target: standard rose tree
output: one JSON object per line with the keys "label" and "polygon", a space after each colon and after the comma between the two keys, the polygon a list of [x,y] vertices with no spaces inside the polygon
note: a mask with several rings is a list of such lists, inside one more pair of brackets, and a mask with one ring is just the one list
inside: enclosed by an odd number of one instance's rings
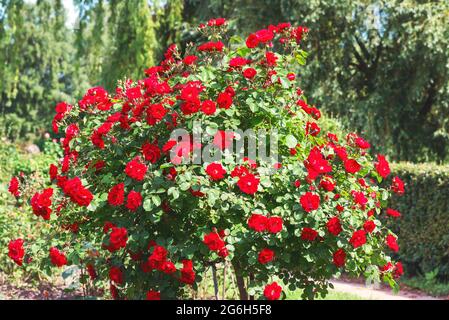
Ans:
{"label": "standard rose tree", "polygon": [[[53,225],[50,239],[28,239],[25,232],[9,243],[9,257],[23,269],[33,264],[43,269],[49,266],[77,265],[82,271],[82,283],[99,288],[108,287],[113,298],[144,299],[190,298],[207,271],[225,265],[233,265],[241,298],[254,297],[271,300],[283,298],[287,290],[303,289],[303,297],[310,298],[326,293],[330,278],[343,272],[357,275],[362,273],[372,281],[384,280],[395,287],[395,279],[402,274],[402,265],[387,255],[398,250],[397,237],[381,223],[382,219],[395,219],[401,213],[386,206],[392,192],[404,194],[404,185],[398,177],[394,177],[392,186],[378,186],[390,173],[388,162],[382,154],[372,159],[368,152],[371,145],[356,133],[341,136],[325,130],[319,109],[308,103],[296,80],[306,56],[300,45],[309,30],[284,23],[251,33],[245,41],[237,36],[227,37],[225,19],[213,19],[198,28],[202,41],[187,47],[183,57],[175,45],[169,47],[161,64],[145,71],[146,77],[137,81],[127,80],[119,83],[114,93],[108,93],[102,87],[91,88],[75,106],[63,102],[57,105],[53,128],[56,133],[65,134],[61,141],[65,157],[49,168],[50,184],[37,191],[27,189],[26,177],[12,178],[9,189],[13,197],[29,198],[34,215]],[[242,133],[251,130],[277,131],[277,158],[239,157],[231,149],[244,138]],[[210,161],[200,156],[211,147],[221,156]],[[173,138],[172,133],[177,129],[184,129],[182,139]],[[201,140],[194,138],[199,131]]]}

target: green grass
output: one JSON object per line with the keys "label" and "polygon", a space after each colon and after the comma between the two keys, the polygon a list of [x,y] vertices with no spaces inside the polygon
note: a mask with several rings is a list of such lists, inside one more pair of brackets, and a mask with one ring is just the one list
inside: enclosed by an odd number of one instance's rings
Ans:
{"label": "green grass", "polygon": [[[337,290],[330,290],[328,294],[323,298],[319,297],[315,300],[367,300],[357,295],[356,295],[348,293],[336,291]],[[297,290],[293,292],[287,292],[287,300],[302,300],[301,296],[302,292],[301,290]]]}

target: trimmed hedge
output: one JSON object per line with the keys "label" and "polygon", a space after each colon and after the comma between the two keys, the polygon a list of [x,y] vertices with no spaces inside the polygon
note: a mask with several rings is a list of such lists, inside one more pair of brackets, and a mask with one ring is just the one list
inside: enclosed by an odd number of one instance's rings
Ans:
{"label": "trimmed hedge", "polygon": [[391,177],[398,176],[406,183],[406,193],[401,196],[394,196],[391,200],[391,207],[398,210],[402,213],[402,217],[393,221],[390,217],[390,226],[399,236],[399,259],[403,262],[405,271],[408,276],[421,275],[438,269],[438,279],[442,281],[449,281],[449,166],[440,166],[428,163],[424,164],[398,163],[392,166],[392,173]]}

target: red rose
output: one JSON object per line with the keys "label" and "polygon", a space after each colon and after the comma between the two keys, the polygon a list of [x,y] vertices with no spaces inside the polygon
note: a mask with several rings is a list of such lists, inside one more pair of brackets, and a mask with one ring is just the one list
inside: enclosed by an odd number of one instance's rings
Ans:
{"label": "red rose", "polygon": [[204,236],[203,243],[207,246],[208,246],[210,250],[215,251],[217,251],[221,249],[225,246],[225,243],[224,242],[216,232],[212,232]]}
{"label": "red rose", "polygon": [[120,268],[115,266],[113,266],[110,268],[109,275],[109,279],[116,284],[122,284],[123,282],[123,274]]}
{"label": "red rose", "polygon": [[25,256],[25,251],[23,247],[24,241],[23,239],[19,238],[20,239],[12,240],[10,241],[8,247],[8,255],[17,265],[22,266],[23,260],[24,254]]}
{"label": "red rose", "polygon": [[215,42],[211,41],[200,45],[197,49],[198,51],[213,52],[215,51],[220,52],[223,50],[224,46],[224,44],[220,41]]}
{"label": "red rose", "polygon": [[302,240],[309,241],[314,241],[318,235],[318,232],[311,228],[306,227],[302,229],[301,238]]}
{"label": "red rose", "polygon": [[257,214],[253,213],[249,219],[248,221],[248,225],[250,229],[252,229],[257,232],[262,232],[266,230],[267,229],[268,219],[266,216],[259,214]]}
{"label": "red rose", "polygon": [[146,160],[154,164],[155,163],[159,160],[161,156],[161,152],[158,146],[154,144],[149,143],[145,143],[142,147],[142,152],[144,156],[145,160]]}
{"label": "red rose", "polygon": [[191,65],[195,63],[197,61],[198,57],[194,55],[190,55],[185,57],[184,56],[183,63],[186,65]]}
{"label": "red rose", "polygon": [[222,247],[222,248],[218,250],[218,255],[223,258],[227,257],[229,253],[227,248],[226,247]]}
{"label": "red rose", "polygon": [[111,252],[113,252],[118,250],[121,248],[125,248],[127,243],[128,238],[127,236],[127,232],[126,228],[111,227],[112,231],[111,230],[109,241],[109,246],[106,248]]}
{"label": "red rose", "polygon": [[217,163],[210,163],[206,168],[206,172],[213,181],[220,180],[224,178],[226,173],[226,171],[221,164]]}
{"label": "red rose", "polygon": [[127,197],[127,200],[126,207],[130,210],[135,212],[142,203],[142,197],[140,193],[133,190],[130,192]]}
{"label": "red rose", "polygon": [[138,181],[142,181],[143,180],[148,169],[146,165],[142,163],[136,158],[127,163],[125,170],[125,173],[130,177]]}
{"label": "red rose", "polygon": [[341,267],[345,265],[346,255],[345,251],[344,250],[340,248],[333,254],[333,262],[336,267]]}
{"label": "red rose", "polygon": [[278,300],[280,297],[282,291],[282,287],[277,284],[277,282],[273,282],[273,283],[266,285],[265,289],[264,290],[264,296],[265,296],[267,300]]}
{"label": "red rose", "polygon": [[249,63],[250,63],[250,60],[247,59],[242,57],[235,57],[230,60],[229,65],[232,68],[240,68],[244,66]]}
{"label": "red rose", "polygon": [[266,227],[268,232],[273,233],[277,233],[281,231],[283,227],[283,220],[281,217],[273,216],[271,217],[269,217],[266,223]]}
{"label": "red rose", "polygon": [[325,176],[321,179],[320,183],[320,187],[321,187],[327,191],[330,192],[334,190],[336,185],[335,181],[329,176]]}
{"label": "red rose", "polygon": [[193,270],[193,265],[191,260],[183,260],[182,263],[183,263],[183,267],[181,270],[181,276],[180,281],[187,284],[192,285],[195,281],[195,273]]}
{"label": "red rose", "polygon": [[216,111],[216,104],[214,101],[210,100],[204,100],[201,105],[201,110],[204,114],[209,115],[213,115]]}
{"label": "red rose", "polygon": [[18,197],[20,196],[19,187],[19,181],[17,177],[12,177],[9,183],[8,190],[13,196]]}
{"label": "red rose", "polygon": [[367,141],[360,137],[357,137],[355,140],[356,145],[360,148],[363,149],[368,149],[370,148],[370,144]]}
{"label": "red rose", "polygon": [[275,254],[274,251],[270,250],[271,249],[263,248],[258,255],[258,261],[262,264],[266,264],[274,259]]}
{"label": "red rose", "polygon": [[389,234],[388,236],[387,234],[386,241],[387,245],[392,251],[397,252],[399,249],[399,247],[397,243],[397,238],[391,234]]}
{"label": "red rose", "polygon": [[240,177],[237,183],[237,185],[240,189],[243,192],[247,194],[253,194],[257,191],[260,179],[256,178],[253,174],[247,174],[247,175]]}
{"label": "red rose", "polygon": [[329,232],[330,233],[336,236],[342,231],[342,229],[340,221],[338,217],[332,217],[327,223],[327,228]]}
{"label": "red rose", "polygon": [[312,192],[306,192],[305,194],[300,197],[300,203],[302,207],[306,212],[310,212],[319,208],[320,204],[320,199],[319,195],[311,193]]}
{"label": "red rose", "polygon": [[346,172],[353,174],[357,173],[361,168],[361,166],[356,160],[352,159],[347,159],[349,160],[344,161],[344,164]]}
{"label": "red rose", "polygon": [[383,178],[386,178],[390,173],[390,169],[389,164],[386,159],[385,156],[379,154],[377,157],[378,161],[375,164],[376,171],[377,171],[379,175]]}
{"label": "red rose", "polygon": [[97,278],[97,274],[95,269],[93,265],[89,263],[88,265],[87,263],[86,269],[87,273],[88,273],[91,280],[93,280]]}
{"label": "red rose", "polygon": [[147,115],[146,120],[149,125],[152,126],[161,121],[165,116],[168,111],[169,110],[165,109],[163,105],[159,104],[151,104],[147,110]]}
{"label": "red rose", "polygon": [[396,278],[400,278],[403,274],[404,273],[403,266],[401,262],[397,262],[394,269],[394,277]]}
{"label": "red rose", "polygon": [[51,247],[49,253],[50,251],[50,259],[52,264],[58,267],[61,267],[67,264],[67,259],[64,253],[60,251],[56,248],[55,247]]}
{"label": "red rose", "polygon": [[111,188],[108,194],[108,203],[113,206],[118,206],[123,204],[124,202],[124,183],[119,183]]}
{"label": "red rose", "polygon": [[399,211],[389,208],[387,208],[386,213],[388,215],[394,217],[401,217],[401,213]]}
{"label": "red rose", "polygon": [[376,227],[376,226],[373,220],[368,220],[364,223],[363,228],[367,233],[372,233]]}
{"label": "red rose", "polygon": [[359,230],[354,232],[350,240],[349,241],[355,249],[361,246],[366,243],[366,232],[363,230]]}
{"label": "red rose", "polygon": [[176,272],[176,268],[173,262],[169,261],[165,261],[162,265],[161,270],[163,272],[166,274],[171,274]]}
{"label": "red rose", "polygon": [[52,203],[51,196],[52,198],[53,193],[53,189],[51,188],[47,188],[41,193],[35,193],[31,200],[31,204],[33,211],[33,213],[37,216],[42,216],[45,220],[49,220],[50,218],[51,211],[52,211],[50,207]]}
{"label": "red rose", "polygon": [[256,32],[256,36],[259,42],[265,43],[270,41],[273,39],[274,35],[272,31],[267,29],[262,29]]}
{"label": "red rose", "polygon": [[93,199],[93,195],[88,189],[83,186],[81,181],[79,177],[75,177],[68,180],[63,184],[62,188],[64,193],[69,196],[72,201],[80,206],[85,206],[86,208],[90,204]]}
{"label": "red rose", "polygon": [[355,203],[359,204],[362,208],[367,204],[368,200],[364,194],[363,192],[353,191],[352,194],[353,198]]}
{"label": "red rose", "polygon": [[278,58],[275,53],[268,51],[267,51],[265,55],[267,65],[271,67],[273,67],[277,65],[277,60]]}
{"label": "red rose", "polygon": [[258,36],[257,38],[256,34],[250,34],[247,39],[246,42],[246,46],[249,48],[255,48],[259,43]]}
{"label": "red rose", "polygon": [[232,97],[226,92],[222,92],[218,95],[217,99],[217,103],[221,109],[229,109],[233,102]]}
{"label": "red rose", "polygon": [[254,68],[248,68],[243,71],[243,76],[248,79],[252,79],[256,76],[257,72]]}
{"label": "red rose", "polygon": [[161,293],[153,290],[149,290],[147,293],[146,300],[161,300],[160,294]]}
{"label": "red rose", "polygon": [[403,195],[405,191],[404,184],[404,183],[398,176],[394,177],[392,181],[392,185],[391,187],[392,191],[400,195]]}
{"label": "red rose", "polygon": [[321,152],[319,148],[315,147],[310,151],[308,158],[304,162],[305,167],[308,171],[308,178],[312,180],[314,180],[318,175],[331,172],[332,168],[329,163],[324,157]]}
{"label": "red rose", "polygon": [[312,122],[307,122],[306,125],[306,135],[316,136],[320,133],[321,129],[320,128],[317,124],[318,123]]}

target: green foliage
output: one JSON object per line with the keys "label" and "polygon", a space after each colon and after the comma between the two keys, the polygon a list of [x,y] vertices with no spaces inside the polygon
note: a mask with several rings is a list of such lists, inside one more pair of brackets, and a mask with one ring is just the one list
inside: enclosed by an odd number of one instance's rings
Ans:
{"label": "green foliage", "polygon": [[[33,4],[21,0],[8,2],[0,5],[4,12],[0,20],[0,118],[11,113],[22,120],[19,128],[13,125],[9,135],[9,139],[16,139],[15,133],[23,134],[27,132],[37,132],[49,120],[56,102],[67,99],[74,93],[73,78],[73,69],[71,65],[73,51],[70,43],[71,35],[65,25],[65,13],[61,1],[53,0],[38,1]],[[14,119],[10,117],[0,122],[14,122]]]}
{"label": "green foliage", "polygon": [[[49,140],[44,143],[43,152],[36,155],[32,155],[23,151],[21,146],[5,141],[0,141],[0,271],[9,275],[13,279],[32,279],[36,280],[45,276],[38,266],[31,266],[25,269],[18,269],[14,267],[15,265],[8,256],[8,244],[11,239],[18,236],[32,239],[36,239],[36,244],[41,243],[36,238],[47,237],[50,232],[50,225],[41,221],[34,216],[24,200],[14,201],[8,191],[8,183],[11,176],[18,176],[21,172],[33,178],[32,184],[27,187],[34,191],[39,188],[49,180],[48,171],[49,164],[54,162],[60,155],[61,151],[59,145]],[[33,249],[37,249],[36,245]]]}
{"label": "green foliage", "polygon": [[401,196],[394,196],[391,201],[391,207],[398,210],[402,213],[402,217],[391,223],[391,228],[398,233],[400,246],[399,257],[404,264],[404,270],[408,276],[424,275],[438,269],[437,279],[447,282],[449,277],[449,166],[440,166],[432,164],[422,164],[400,163],[392,166],[392,175],[397,175],[403,179],[406,184],[406,193]]}
{"label": "green foliage", "polygon": [[[319,110],[308,105],[294,78],[288,76],[292,69],[304,62],[294,56],[303,55],[302,42],[294,36],[294,26],[279,30],[276,34],[265,31],[267,38],[252,49],[236,38],[229,43],[225,25],[202,28],[203,39],[187,47],[186,55],[197,55],[194,64],[187,63],[176,47],[171,47],[164,62],[144,81],[120,81],[113,95],[97,93],[94,100],[89,94],[60,118],[61,132],[65,132],[65,159],[59,169],[60,176],[46,185],[52,187],[51,203],[31,203],[35,212],[40,213],[43,206],[53,212],[46,218],[53,227],[51,233],[35,242],[24,238],[25,251],[35,259],[29,264],[46,271],[50,269],[48,247],[57,246],[66,255],[68,263],[84,270],[89,263],[98,273],[91,281],[99,288],[110,282],[114,298],[142,299],[149,290],[159,291],[163,299],[186,297],[191,291],[187,284],[196,289],[208,267],[227,261],[233,265],[238,279],[246,279],[243,290],[258,298],[279,299],[268,286],[277,278],[291,291],[303,288],[302,297],[308,299],[328,293],[329,279],[343,270],[355,275],[365,274],[371,282],[383,280],[394,286],[397,275],[393,268],[379,272],[378,267],[392,261],[384,238],[391,232],[374,217],[367,217],[367,210],[380,211],[389,197],[389,191],[378,186],[374,179],[381,181],[374,159],[354,142],[355,134],[337,139],[318,129],[322,125]],[[229,129],[234,132],[232,140],[243,142],[243,132],[250,128],[254,137],[258,129],[276,129],[280,147],[273,150],[280,158],[253,156],[254,165],[227,149],[217,160],[205,160],[201,163],[181,163],[178,151],[172,154],[169,150],[201,146],[204,154],[222,134],[216,131]],[[254,67],[255,77],[248,77],[242,67],[230,67],[237,55],[245,55],[245,70]],[[180,142],[171,136],[175,128],[188,130],[189,140]],[[190,142],[191,131],[203,133],[200,141]],[[347,157],[358,163],[355,171],[346,168]],[[338,231],[331,231],[328,222],[337,219]],[[339,130],[337,121],[328,121],[329,130]],[[213,113],[203,109],[205,100],[213,104]],[[367,218],[376,227],[364,232]],[[66,226],[77,224],[79,229],[70,233]],[[275,254],[266,261],[263,257],[267,250]],[[279,47],[272,48],[268,43],[272,37]],[[277,58],[275,63],[267,61],[270,54]],[[358,182],[365,177],[373,177],[364,183]],[[265,221],[255,225],[249,219]],[[184,277],[194,271],[194,279]],[[354,192],[359,192],[359,200],[354,199]],[[222,38],[224,43],[209,42]],[[132,199],[138,193],[142,201]],[[111,231],[107,227],[111,222],[115,225]],[[127,238],[115,235],[126,232]],[[124,277],[117,280],[117,271]],[[100,169],[95,166],[104,160]],[[215,245],[206,239],[214,238]],[[76,161],[71,160],[75,150]],[[218,178],[214,166],[221,174]],[[41,249],[33,251],[33,245]],[[28,192],[26,185],[21,191]]]}
{"label": "green foliage", "polygon": [[308,65],[300,72],[302,86],[310,97],[330,114],[339,115],[347,127],[361,132],[374,146],[374,150],[389,154],[395,161],[448,161],[449,151],[449,1],[392,0],[388,1],[360,0],[241,0],[231,1],[211,0],[207,7],[200,1],[185,2],[186,19],[193,24],[215,16],[223,16],[233,20],[233,28],[240,33],[284,21],[303,24],[311,29],[308,49],[311,53]]}
{"label": "green foliage", "polygon": [[400,281],[409,287],[427,292],[428,293],[435,296],[449,296],[449,283],[439,281],[437,277],[439,272],[439,268],[436,268],[434,271],[426,273],[422,276],[418,276],[410,278],[405,278]]}

